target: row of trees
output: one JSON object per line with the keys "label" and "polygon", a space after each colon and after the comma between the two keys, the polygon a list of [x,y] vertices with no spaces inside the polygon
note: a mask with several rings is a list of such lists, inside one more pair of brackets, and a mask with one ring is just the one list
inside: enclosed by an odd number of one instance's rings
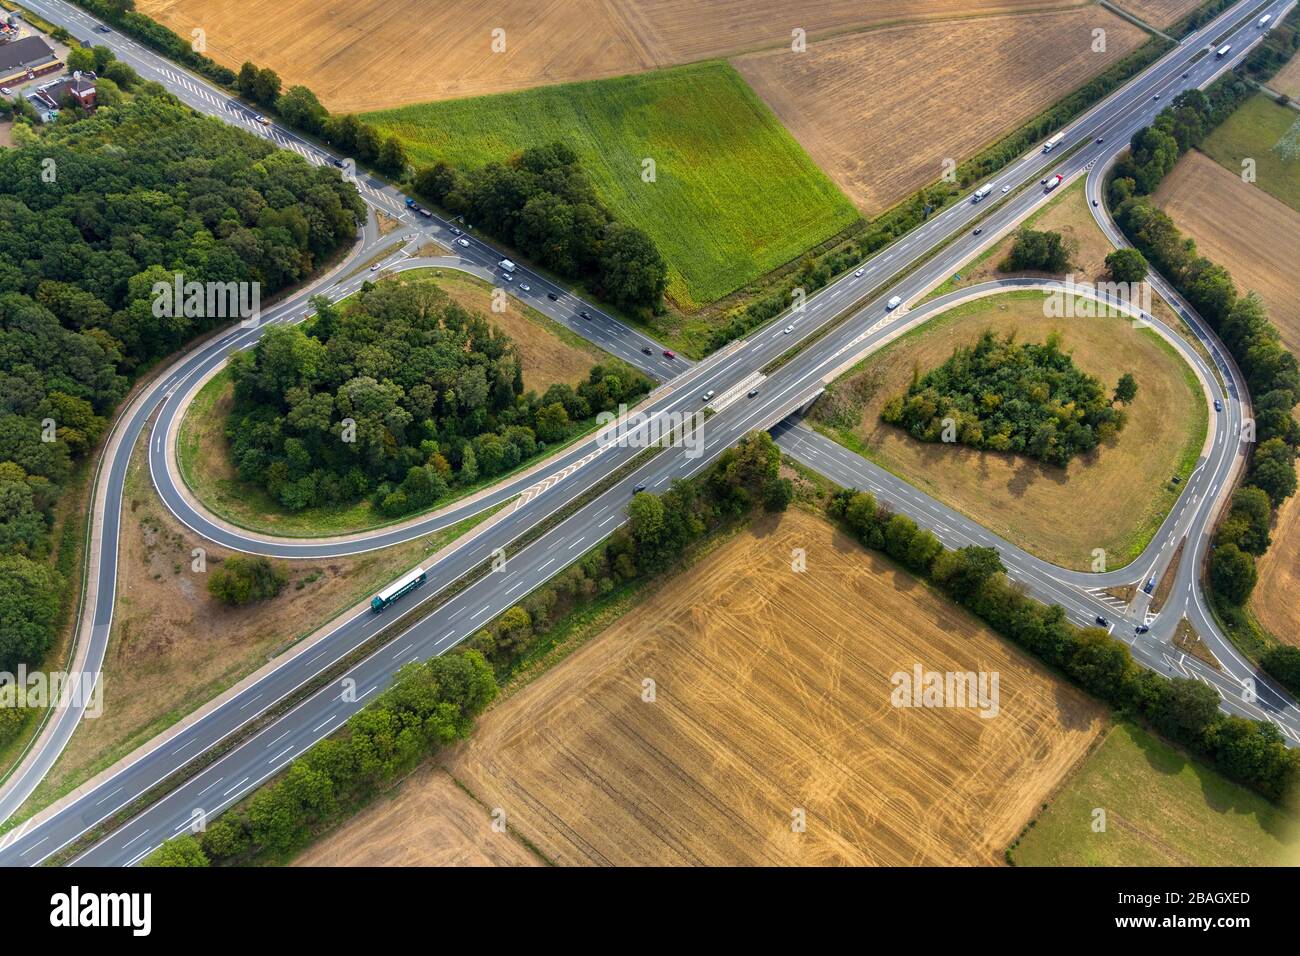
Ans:
{"label": "row of trees", "polygon": [[143,865],[173,867],[284,859],[303,846],[322,826],[346,815],[380,788],[396,780],[432,751],[469,735],[476,718],[498,693],[496,672],[506,675],[522,655],[567,615],[628,582],[662,572],[678,562],[687,546],[723,524],[748,514],[760,504],[770,510],[784,510],[792,492],[789,480],[779,476],[780,452],[767,432],[750,433],[699,478],[675,482],[665,494],[638,493],[629,506],[629,523],[588,554],[470,638],[463,650],[402,669],[391,689],[349,720],[341,733],[314,746],[275,780],[211,823],[199,837],[187,834],[166,842]]}
{"label": "row of trees", "polygon": [[415,191],[453,213],[461,214],[481,229],[520,250],[534,260],[563,276],[586,279],[601,297],[628,311],[645,314],[661,310],[668,269],[652,239],[636,227],[616,221],[598,196],[579,163],[576,153],[564,143],[529,148],[504,163],[490,163],[465,173],[441,161],[416,173]]}
{"label": "row of trees", "polygon": [[294,761],[280,777],[258,789],[249,799],[210,823],[200,837],[187,834],[166,842],[143,862],[145,866],[203,866],[261,859],[282,860],[303,847],[319,828],[350,813],[380,789],[395,782],[433,751],[468,736],[477,718],[496,696],[498,688],[489,665],[473,650],[449,654],[402,668],[393,685],[371,704],[350,718],[340,733],[318,743]]}
{"label": "row of trees", "polygon": [[1295,356],[1285,350],[1257,295],[1240,295],[1228,271],[1198,253],[1194,242],[1182,234],[1173,221],[1147,198],[1186,150],[1195,147],[1252,92],[1248,85],[1231,74],[1204,91],[1183,92],[1150,126],[1135,133],[1129,154],[1118,165],[1109,190],[1118,223],[1132,242],[1179,290],[1218,334],[1242,371],[1254,403],[1254,450],[1243,488],[1235,494],[1230,511],[1217,530],[1210,566],[1210,585],[1228,625],[1243,628],[1250,626],[1244,607],[1257,581],[1255,558],[1267,551],[1273,511],[1296,490],[1295,458],[1300,447],[1300,430],[1291,413],[1300,397],[1300,371]]}
{"label": "row of trees", "polygon": [[1126,416],[1114,403],[1131,403],[1138,387],[1130,373],[1122,376],[1111,399],[1107,397],[1100,381],[1077,368],[1069,354],[1060,349],[1060,334],[1052,333],[1044,344],[1015,343],[1013,333],[1001,339],[987,329],[973,346],[956,348],[949,360],[922,376],[916,373],[907,392],[884,403],[881,419],[904,429],[920,440],[955,442],[981,449],[1022,453],[1060,467],[1118,433],[1125,426]]}
{"label": "row of trees", "polygon": [[555,383],[543,395],[524,391],[520,358],[512,341],[480,315],[462,308],[431,279],[369,284],[342,308],[318,297],[313,303],[318,313],[310,325],[268,329],[253,349],[233,356],[229,365],[236,397],[226,432],[241,479],[257,484],[290,509],[350,502],[369,495],[380,513],[395,516],[426,508],[455,490],[510,471],[545,448],[578,433],[594,415],[637,400],[653,385],[647,377],[623,363],[596,364],[578,388]]}
{"label": "row of trees", "polygon": [[[40,565],[50,558],[53,509],[76,464],[91,452],[138,371],[231,317],[157,307],[156,283],[172,288],[179,273],[188,282],[258,282],[264,298],[307,277],[321,260],[353,238],[362,207],[354,188],[330,173],[216,120],[201,118],[154,85],[117,71],[133,92],[116,106],[105,105],[89,118],[66,112],[56,124],[31,133],[31,142],[0,152],[0,550],[9,558],[0,570],[0,669],[38,661],[50,643],[58,615],[49,613],[50,595],[60,599],[69,587],[60,574]],[[113,73],[116,63],[93,49],[93,65]]]}
{"label": "row of trees", "polygon": [[636,494],[628,505],[628,523],[600,545],[473,636],[468,645],[482,653],[497,668],[498,674],[506,674],[522,655],[574,611],[615,591],[620,586],[658,574],[676,565],[688,547],[726,522],[738,520],[760,506],[769,511],[783,511],[793,496],[791,481],[779,476],[780,452],[768,432],[753,432],[724,454],[705,474],[688,481],[677,481],[661,496],[646,492]]}
{"label": "row of trees", "polygon": [[1300,752],[1289,749],[1275,724],[1254,722],[1220,712],[1218,691],[1194,679],[1170,679],[1135,664],[1126,645],[1097,627],[1079,628],[1068,621],[1062,607],[1040,604],[1007,578],[996,549],[974,546],[949,551],[931,533],[881,504],[869,493],[842,489],[833,494],[828,511],[866,546],[882,551],[931,582],[994,628],[1121,712],[1147,720],[1164,734],[1211,759],[1225,774],[1280,802],[1291,792],[1300,769]]}

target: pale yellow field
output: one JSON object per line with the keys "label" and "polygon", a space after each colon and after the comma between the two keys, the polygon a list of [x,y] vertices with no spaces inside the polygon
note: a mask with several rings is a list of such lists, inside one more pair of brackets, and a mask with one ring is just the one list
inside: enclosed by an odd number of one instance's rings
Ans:
{"label": "pale yellow field", "polygon": [[1300,56],[1293,56],[1291,60],[1274,76],[1269,85],[1278,91],[1294,98],[1300,97]]}
{"label": "pale yellow field", "polygon": [[1182,232],[1196,241],[1199,252],[1229,270],[1240,292],[1255,291],[1261,298],[1289,350],[1300,355],[1300,268],[1296,268],[1300,243],[1300,213],[1225,168],[1198,151],[1191,151],[1183,157],[1157,190],[1154,200],[1171,216]]}
{"label": "pale yellow field", "polygon": [[[793,29],[803,29],[809,37],[881,23],[1077,5],[1077,0],[872,0],[806,0],[796,5],[779,0],[482,0],[474,4],[400,0],[279,0],[273,4],[249,0],[138,0],[136,8],[188,38],[197,27],[205,31],[208,55],[236,70],[246,60],[275,69],[287,84],[306,83],[331,110],[360,112],[410,103],[521,89],[545,84],[607,77],[771,46],[790,46]],[[493,50],[494,30],[504,30],[504,51]]]}
{"label": "pale yellow field", "polygon": [[[792,512],[760,523],[679,576],[597,638],[493,708],[446,766],[485,806],[502,808],[510,825],[548,860],[561,864],[666,865],[991,865],[1105,726],[1102,707],[1051,675],[944,599],[811,515]],[[928,670],[998,672],[1000,710],[988,720],[972,709],[892,707],[891,676],[918,663]],[[424,827],[443,810],[432,799],[408,801],[410,817],[392,819],[392,827]],[[795,547],[807,553],[807,571],[790,570]],[[806,820],[805,833],[791,827],[800,810]],[[642,699],[652,680],[654,701]]]}
{"label": "pale yellow field", "polygon": [[1162,27],[1171,25],[1203,4],[1205,0],[1120,0],[1114,5],[1153,26]]}
{"label": "pale yellow field", "polygon": [[[1142,30],[1099,6],[1074,10],[888,27],[811,44],[803,55],[773,49],[735,58],[733,63],[820,166],[866,215],[874,215],[943,175],[945,158],[958,163],[1029,119],[1140,45],[1146,37]],[[1107,30],[1106,52],[1092,52],[1094,28]]]}

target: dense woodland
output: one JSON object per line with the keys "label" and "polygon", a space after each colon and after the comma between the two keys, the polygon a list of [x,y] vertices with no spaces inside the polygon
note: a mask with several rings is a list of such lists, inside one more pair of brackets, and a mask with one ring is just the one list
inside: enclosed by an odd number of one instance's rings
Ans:
{"label": "dense woodland", "polygon": [[199,118],[164,91],[119,68],[111,99],[89,117],[67,110],[52,127],[23,131],[26,145],[0,151],[0,553],[0,669],[39,661],[51,640],[71,585],[50,561],[52,509],[80,461],[88,457],[134,377],[154,362],[230,318],[155,314],[153,284],[183,274],[186,281],[257,282],[263,299],[308,277],[320,263],[353,238],[363,208],[353,186],[343,183],[336,171],[317,167],[215,119]]}
{"label": "dense woodland", "polygon": [[[1300,398],[1300,368],[1295,357],[1282,346],[1280,336],[1255,294],[1241,295],[1228,271],[1198,253],[1195,244],[1148,198],[1184,153],[1198,144],[1254,91],[1231,73],[1205,91],[1184,92],[1148,126],[1134,135],[1129,153],[1117,166],[1108,192],[1118,223],[1135,246],[1175,285],[1224,342],[1245,378],[1254,415],[1254,446],[1244,486],[1235,493],[1230,513],[1217,530],[1210,568],[1210,581],[1221,616],[1238,634],[1255,632],[1244,607],[1258,579],[1254,559],[1268,550],[1273,511],[1296,490],[1295,458],[1300,447],[1300,429],[1291,413]],[[1286,667],[1284,657],[1265,655],[1263,661],[1278,666],[1277,676],[1300,694],[1300,668]]]}
{"label": "dense woodland", "polygon": [[1021,453],[1064,468],[1074,456],[1090,451],[1124,427],[1126,415],[1114,405],[1131,402],[1137,391],[1132,375],[1124,375],[1109,399],[1099,380],[1078,370],[1069,354],[1060,349],[1060,336],[1054,333],[1044,344],[1017,343],[1011,335],[1001,339],[986,330],[973,346],[957,348],[946,362],[922,376],[916,375],[907,392],[888,401],[880,412],[884,421],[902,427],[921,441],[950,441],[985,450]]}
{"label": "dense woodland", "polygon": [[269,328],[254,348],[230,359],[236,399],[226,430],[241,479],[257,484],[290,509],[351,502],[370,495],[382,515],[397,516],[430,506],[453,491],[513,470],[548,446],[580,432],[594,415],[635,401],[652,387],[649,378],[615,359],[594,368],[578,388],[555,383],[542,395],[524,391],[520,361],[514,343],[480,315],[458,306],[433,280],[389,280],[369,287],[340,307],[318,297],[316,318],[305,327]]}
{"label": "dense woodland", "polygon": [[476,227],[496,237],[558,274],[588,281],[599,296],[631,312],[649,313],[660,309],[667,284],[667,267],[653,241],[642,230],[616,221],[600,200],[570,147],[562,143],[530,148],[505,163],[492,163],[465,173],[442,161],[416,173],[415,191],[453,213],[462,214]]}

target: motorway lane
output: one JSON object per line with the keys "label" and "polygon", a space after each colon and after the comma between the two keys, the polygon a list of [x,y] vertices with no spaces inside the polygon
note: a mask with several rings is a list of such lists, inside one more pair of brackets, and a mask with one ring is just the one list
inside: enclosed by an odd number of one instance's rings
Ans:
{"label": "motorway lane", "polygon": [[[1133,107],[1133,102],[1125,103],[1125,97],[1117,96],[1113,104],[1109,100],[1093,111],[1097,120],[1102,121],[1116,118],[1119,114],[1113,110],[1122,110],[1124,106]],[[850,292],[850,297],[848,301],[852,302],[853,282],[852,277],[847,277],[833,285],[819,298],[831,304],[836,300]],[[891,247],[883,252],[873,260],[873,265],[877,265],[883,268],[894,256],[903,251],[918,237],[914,234],[902,240],[896,247]],[[803,322],[803,334],[807,334],[822,323],[813,318],[805,317],[796,321]],[[953,218],[961,219],[961,214],[965,213],[969,214],[971,210],[963,208],[969,204],[961,204],[950,208],[949,213],[954,213]],[[746,352],[763,352],[763,341],[756,336],[758,345],[747,343]],[[1037,157],[1031,154],[1023,159],[1016,168],[1022,168],[1033,164]],[[1168,73],[1168,63],[1163,67],[1159,64],[1148,71],[1147,77],[1159,73],[1162,68]],[[951,250],[947,250],[944,257],[945,261],[962,261],[964,256],[954,259]],[[933,228],[934,224],[945,220],[946,213],[932,219],[928,227]],[[1149,116],[1144,117],[1139,115],[1137,125],[1141,125]],[[874,276],[868,275],[863,277],[863,282],[871,282]],[[752,360],[763,359],[763,354],[749,356]],[[778,351],[784,351],[788,341],[783,343]],[[780,332],[771,337],[775,340],[779,340]],[[727,362],[728,366],[740,364],[739,362]],[[752,363],[744,363],[751,369],[756,365]],[[1212,25],[1210,29],[1217,29],[1218,25]],[[741,374],[745,374],[744,369],[741,369]],[[1162,79],[1158,75],[1156,79]],[[764,331],[770,331],[771,327]],[[1167,80],[1168,76],[1162,78]],[[1154,109],[1149,112],[1154,113]],[[719,370],[724,372],[725,378],[725,370]]]}

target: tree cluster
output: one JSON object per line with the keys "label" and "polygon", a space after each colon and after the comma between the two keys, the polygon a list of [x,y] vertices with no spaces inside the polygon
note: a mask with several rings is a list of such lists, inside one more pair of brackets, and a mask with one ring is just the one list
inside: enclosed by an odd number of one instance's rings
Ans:
{"label": "tree cluster", "polygon": [[[38,579],[56,599],[66,590],[60,575],[36,565],[49,556],[53,508],[74,467],[92,451],[136,372],[231,318],[156,309],[155,282],[173,287],[177,273],[188,282],[259,282],[263,298],[310,275],[319,262],[353,237],[362,206],[354,188],[333,175],[215,119],[201,118],[153,84],[140,84],[129,100],[82,119],[66,114],[24,146],[0,151],[0,551],[11,557],[0,569],[5,601],[21,602],[0,632],[0,663],[38,660],[52,638],[54,622],[45,596],[33,600],[31,588]],[[115,67],[96,51],[80,51],[108,71]]]}
{"label": "tree cluster", "polygon": [[1017,343],[1012,336],[1000,339],[987,329],[973,346],[957,348],[945,363],[914,379],[907,392],[888,401],[881,411],[883,421],[899,426],[923,442],[950,441],[985,450],[1022,453],[1062,468],[1075,456],[1090,451],[1123,428],[1127,416],[1113,404],[1118,400],[1131,401],[1137,390],[1131,375],[1122,378],[1114,400],[1107,398],[1100,381],[1078,369],[1069,354],[1059,348],[1059,336],[1053,333],[1045,344]]}
{"label": "tree cluster", "polygon": [[273,598],[281,592],[288,580],[288,575],[282,566],[262,556],[237,556],[226,557],[209,575],[207,589],[214,597],[226,604],[233,606],[241,606]]}
{"label": "tree cluster", "polygon": [[578,388],[555,383],[543,395],[524,391],[519,355],[512,341],[478,314],[462,308],[431,280],[387,281],[365,288],[341,308],[319,298],[313,301],[318,313],[310,325],[268,329],[253,349],[233,356],[229,366],[236,398],[226,429],[240,477],[261,487],[289,509],[351,502],[369,495],[382,515],[396,516],[427,508],[456,490],[511,471],[550,445],[580,432],[594,415],[634,401],[650,389],[650,379],[623,363],[596,364]]}
{"label": "tree cluster", "polygon": [[478,653],[471,651],[448,654],[402,668],[393,685],[371,704],[350,718],[341,732],[318,743],[294,761],[276,780],[262,786],[247,800],[214,820],[199,838],[188,835],[165,843],[143,864],[158,866],[199,866],[255,860],[282,861],[304,846],[319,828],[355,809],[384,787],[393,783],[431,752],[468,736],[477,718],[497,695],[497,685],[490,668]]}
{"label": "tree cluster", "polygon": [[1124,713],[1145,719],[1164,734],[1211,759],[1224,774],[1281,803],[1293,789],[1300,766],[1300,751],[1289,750],[1277,726],[1265,721],[1255,722],[1220,712],[1218,691],[1194,679],[1170,679],[1135,664],[1126,645],[1098,627],[1080,628],[1069,622],[1062,607],[1040,604],[1007,578],[996,549],[975,546],[946,550],[932,534],[878,503],[870,493],[839,489],[830,500],[828,512],[868,547],[880,550],[936,585],[999,632],[1074,680],[1080,686]]}
{"label": "tree cluster", "polygon": [[646,313],[660,310],[667,283],[667,267],[653,241],[641,230],[616,220],[600,200],[579,163],[576,153],[562,142],[529,148],[506,163],[494,162],[464,173],[443,162],[417,171],[415,191],[527,255],[531,259],[563,276],[587,280],[601,297],[630,312]]}
{"label": "tree cluster", "polygon": [[1053,231],[1038,231],[1022,226],[1017,232],[1013,246],[1006,260],[998,265],[1001,272],[1040,271],[1055,275],[1063,274],[1068,271],[1074,250],[1071,243],[1066,241],[1061,234]]}

